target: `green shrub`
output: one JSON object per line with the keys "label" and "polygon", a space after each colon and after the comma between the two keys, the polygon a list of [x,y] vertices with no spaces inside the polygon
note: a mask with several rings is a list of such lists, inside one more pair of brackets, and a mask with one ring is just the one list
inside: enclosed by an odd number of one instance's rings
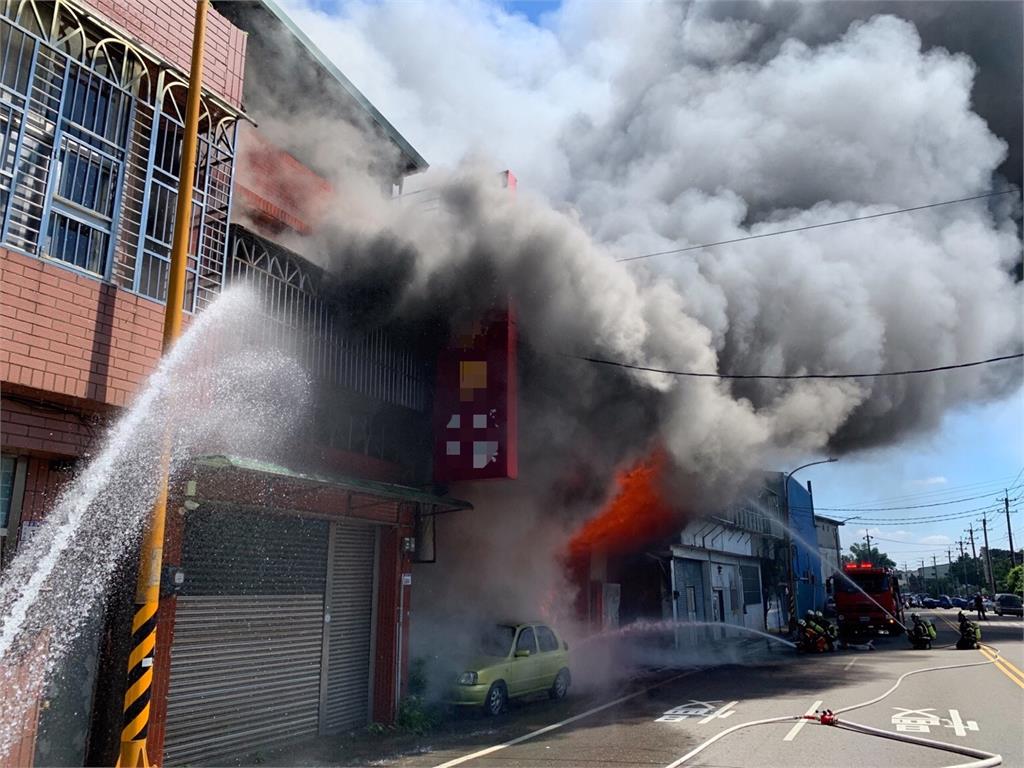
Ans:
{"label": "green shrub", "polygon": [[441,713],[438,706],[427,704],[420,696],[410,695],[400,703],[398,717],[398,727],[413,734],[420,735],[427,733],[438,725],[441,719]]}

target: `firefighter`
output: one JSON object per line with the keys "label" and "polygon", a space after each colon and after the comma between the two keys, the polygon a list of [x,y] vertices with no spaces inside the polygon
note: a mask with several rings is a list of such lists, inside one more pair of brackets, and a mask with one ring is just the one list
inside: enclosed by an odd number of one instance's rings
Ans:
{"label": "firefighter", "polygon": [[834,641],[838,638],[838,627],[825,617],[821,611],[815,611],[816,622],[824,629],[828,637]]}
{"label": "firefighter", "polygon": [[976,623],[969,620],[962,610],[958,614],[958,619],[960,635],[956,644],[956,649],[973,649],[978,648],[981,635],[980,627]]}
{"label": "firefighter", "polygon": [[928,619],[923,619],[916,613],[911,613],[912,626],[907,630],[909,639],[915,649],[930,649],[932,640],[936,639],[937,633],[933,624]]}
{"label": "firefighter", "polygon": [[821,611],[815,611],[814,616],[816,625],[821,628],[824,637],[825,637],[828,650],[831,651],[835,650],[835,643],[838,638],[838,628],[826,619]]}
{"label": "firefighter", "polygon": [[987,620],[987,618],[985,610],[983,597],[980,593],[976,593],[974,600],[974,607],[977,612],[978,620]]}
{"label": "firefighter", "polygon": [[817,622],[817,618],[814,611],[807,610],[803,622],[805,629],[809,636],[810,645],[817,651],[831,650],[831,642],[824,628]]}
{"label": "firefighter", "polygon": [[796,622],[797,628],[797,650],[801,652],[819,652],[823,650],[823,643],[820,634],[805,619],[801,619]]}

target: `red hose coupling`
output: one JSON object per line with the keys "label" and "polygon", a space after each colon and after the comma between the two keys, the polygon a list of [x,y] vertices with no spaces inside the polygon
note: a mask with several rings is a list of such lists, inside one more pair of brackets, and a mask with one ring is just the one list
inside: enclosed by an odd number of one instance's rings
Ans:
{"label": "red hose coupling", "polygon": [[836,725],[838,719],[834,713],[830,710],[825,710],[820,713],[819,722],[824,725]]}

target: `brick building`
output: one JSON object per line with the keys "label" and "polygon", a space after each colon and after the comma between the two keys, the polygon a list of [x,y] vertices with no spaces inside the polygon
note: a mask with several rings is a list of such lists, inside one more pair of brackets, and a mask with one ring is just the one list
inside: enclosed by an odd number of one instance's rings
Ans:
{"label": "brick building", "polygon": [[[411,552],[417,527],[426,516],[467,504],[432,494],[432,350],[418,349],[388,326],[354,329],[345,323],[321,270],[287,247],[311,231],[332,189],[311,158],[289,155],[247,120],[249,110],[301,99],[391,146],[388,162],[368,157],[367,166],[385,189],[400,189],[404,175],[427,167],[422,157],[270,0],[215,3],[209,13],[186,312],[199,312],[230,284],[245,281],[266,297],[265,333],[269,339],[282,326],[300,334],[302,358],[315,382],[317,414],[308,444],[289,466],[262,463],[245,456],[201,456],[173,492],[164,561],[186,574],[181,591],[160,601],[149,759],[170,765],[219,762],[292,740],[394,720],[407,673]],[[159,358],[194,7],[190,0],[0,1],[0,424],[0,562],[12,559],[109,422],[132,400]],[[51,690],[8,761],[18,764],[109,764],[117,748],[131,590],[126,581],[96,613],[58,690]],[[227,602],[234,618],[210,618]],[[254,172],[236,179],[243,162]]]}

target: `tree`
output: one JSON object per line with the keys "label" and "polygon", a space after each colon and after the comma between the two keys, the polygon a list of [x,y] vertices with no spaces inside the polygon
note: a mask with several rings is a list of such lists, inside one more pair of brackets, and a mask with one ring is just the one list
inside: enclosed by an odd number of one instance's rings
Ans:
{"label": "tree", "polygon": [[885,567],[896,568],[896,563],[886,554],[881,552],[875,547],[868,548],[865,544],[853,543],[850,547],[850,551],[851,555],[850,560],[853,562],[869,562],[873,564]]}
{"label": "tree", "polygon": [[1008,592],[1020,595],[1024,592],[1024,565],[1017,565],[1008,571],[1005,582],[1005,587]]}

